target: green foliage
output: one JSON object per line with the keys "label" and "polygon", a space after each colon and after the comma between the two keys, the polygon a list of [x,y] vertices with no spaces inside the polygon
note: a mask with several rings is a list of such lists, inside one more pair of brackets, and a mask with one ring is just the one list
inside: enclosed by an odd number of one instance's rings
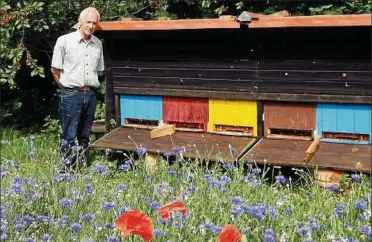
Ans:
{"label": "green foliage", "polygon": [[43,126],[42,131],[43,133],[56,134],[62,134],[62,130],[61,128],[60,121],[58,119],[52,118],[50,115],[45,118],[45,122]]}

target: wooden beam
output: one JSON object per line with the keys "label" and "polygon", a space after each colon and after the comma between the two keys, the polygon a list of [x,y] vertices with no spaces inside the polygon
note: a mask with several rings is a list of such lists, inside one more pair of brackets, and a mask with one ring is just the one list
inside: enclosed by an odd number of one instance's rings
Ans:
{"label": "wooden beam", "polygon": [[219,19],[198,19],[176,20],[159,20],[137,21],[118,21],[102,22],[97,26],[97,30],[110,31],[115,31],[121,30],[126,31],[131,30],[135,31],[144,30],[173,30],[196,29],[235,29],[240,28],[240,23],[233,18],[223,18]]}
{"label": "wooden beam", "polygon": [[370,96],[344,95],[309,94],[281,93],[257,93],[233,91],[217,91],[205,90],[183,89],[150,88],[126,87],[115,87],[113,91],[117,94],[149,95],[162,95],[175,96],[188,97],[211,98],[217,98],[237,100],[270,101],[290,101],[313,102],[347,103],[364,104],[371,104],[372,100]]}
{"label": "wooden beam", "polygon": [[[132,31],[155,30],[175,30],[198,29],[239,29],[241,24],[234,18],[217,18],[213,19],[193,19],[171,20],[158,20],[136,21],[104,21],[99,23],[96,30],[107,31]],[[253,19],[251,23],[247,23],[248,28],[274,28],[297,27],[331,27],[364,26],[371,26],[371,18],[370,14],[356,14],[354,15],[329,15],[307,16],[293,16],[289,17],[283,16],[261,16],[257,19]]]}
{"label": "wooden beam", "polygon": [[316,152],[319,148],[320,140],[321,140],[321,136],[317,136],[306,151],[305,154],[304,163],[307,163],[312,159]]}
{"label": "wooden beam", "polygon": [[361,14],[359,15],[329,15],[307,16],[301,16],[285,17],[281,18],[277,17],[268,17],[262,18],[256,21],[252,21],[252,22],[248,24],[248,28],[272,28],[295,27],[337,27],[360,26],[371,26],[371,14]]}

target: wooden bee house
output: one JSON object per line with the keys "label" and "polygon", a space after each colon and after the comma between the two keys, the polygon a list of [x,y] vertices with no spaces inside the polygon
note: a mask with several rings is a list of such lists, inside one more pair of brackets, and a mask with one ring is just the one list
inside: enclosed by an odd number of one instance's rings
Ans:
{"label": "wooden bee house", "polygon": [[[371,130],[367,126],[372,122],[367,113],[371,103],[371,43],[370,33],[371,19],[369,13],[361,15],[301,16],[280,17],[276,16],[260,16],[242,21],[238,18],[165,20],[151,21],[123,21],[101,22],[98,27],[97,35],[104,40],[104,48],[106,69],[106,126],[109,133],[92,144],[94,149],[135,150],[136,146],[133,141],[146,147],[149,153],[163,154],[171,151],[173,146],[184,147],[184,155],[191,158],[203,157],[210,160],[219,159],[249,161],[284,166],[305,166],[369,172],[371,168]],[[171,123],[181,128],[169,137],[150,138],[150,131],[127,126],[141,120]],[[304,164],[303,160],[315,134],[323,136],[318,149],[312,160]],[[231,154],[232,146],[237,153]],[[352,139],[356,142],[343,142]]]}

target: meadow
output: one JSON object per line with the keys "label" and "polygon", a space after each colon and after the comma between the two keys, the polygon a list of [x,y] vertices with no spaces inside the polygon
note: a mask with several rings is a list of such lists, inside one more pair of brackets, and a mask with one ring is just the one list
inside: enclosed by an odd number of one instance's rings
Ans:
{"label": "meadow", "polygon": [[[248,166],[237,166],[221,161],[212,166],[204,167],[197,161],[189,162],[182,159],[180,155],[181,149],[173,149],[175,158],[171,163],[167,157],[158,157],[156,166],[152,171],[145,168],[143,155],[146,147],[141,148],[132,154],[122,153],[112,160],[103,152],[92,153],[92,161],[89,166],[79,171],[63,174],[59,173],[59,156],[58,137],[46,134],[28,134],[8,129],[2,131],[1,146],[1,218],[0,241],[144,241],[137,235],[129,235],[123,239],[120,232],[115,226],[115,222],[120,215],[129,210],[138,210],[148,215],[154,224],[153,241],[167,241],[176,242],[185,241],[202,242],[215,241],[224,226],[229,224],[235,226],[241,234],[241,241],[371,241],[371,182],[369,176],[358,173],[352,173],[345,176],[340,186],[323,187],[313,180],[310,170],[294,169],[296,179],[278,174],[272,175],[272,168],[255,166],[254,161],[248,161]],[[165,221],[157,213],[161,206],[176,200],[183,202],[186,213],[172,212],[170,220]]]}

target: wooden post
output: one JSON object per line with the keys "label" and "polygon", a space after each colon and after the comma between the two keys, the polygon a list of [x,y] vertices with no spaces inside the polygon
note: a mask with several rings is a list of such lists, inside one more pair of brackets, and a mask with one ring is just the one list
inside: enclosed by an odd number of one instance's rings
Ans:
{"label": "wooden post", "polygon": [[315,137],[313,142],[311,144],[307,150],[305,154],[306,154],[303,162],[306,163],[307,163],[312,159],[316,152],[319,148],[319,144],[321,139],[321,136],[316,136],[318,137]]}

